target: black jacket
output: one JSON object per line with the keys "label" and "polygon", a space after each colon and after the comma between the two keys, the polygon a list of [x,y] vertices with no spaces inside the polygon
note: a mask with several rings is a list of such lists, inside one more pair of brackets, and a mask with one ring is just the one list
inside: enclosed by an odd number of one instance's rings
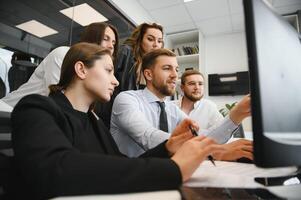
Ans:
{"label": "black jacket", "polygon": [[[24,186],[30,195],[29,199],[43,199],[61,196],[97,194],[111,194],[142,191],[176,189],[181,183],[181,175],[178,167],[171,159],[153,158],[140,158],[130,159],[123,156],[119,151],[111,135],[100,120],[97,120],[90,111],[89,116],[93,122],[93,125],[99,134],[98,136],[100,148],[93,146],[83,149],[78,138],[83,138],[83,132],[74,113],[79,111],[74,110],[68,100],[61,92],[53,94],[50,98],[37,95],[30,95],[22,99],[16,106],[12,114],[12,137],[13,147],[15,154],[15,165],[22,178],[25,183]],[[168,157],[164,143],[141,156],[146,157],[153,156],[160,157]],[[95,145],[95,140],[90,142]],[[94,148],[99,150],[94,152]]]}
{"label": "black jacket", "polygon": [[134,67],[135,61],[134,56],[132,52],[132,48],[130,46],[126,45],[122,45],[119,50],[115,65],[115,75],[117,79],[119,82],[118,92],[130,90],[135,90],[139,89],[136,84],[136,73]]}

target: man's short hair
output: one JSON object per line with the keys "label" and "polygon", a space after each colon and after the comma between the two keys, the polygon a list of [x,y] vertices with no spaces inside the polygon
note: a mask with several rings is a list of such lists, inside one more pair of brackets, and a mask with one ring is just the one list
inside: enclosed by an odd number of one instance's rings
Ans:
{"label": "man's short hair", "polygon": [[181,84],[184,85],[186,80],[186,77],[192,75],[199,75],[203,77],[204,80],[204,75],[200,72],[198,70],[192,69],[191,70],[187,70],[182,74],[181,79]]}
{"label": "man's short hair", "polygon": [[163,56],[176,57],[175,53],[167,49],[161,48],[152,51],[144,55],[142,59],[142,65],[141,67],[143,72],[146,69],[148,69],[154,66],[158,57],[161,56]]}

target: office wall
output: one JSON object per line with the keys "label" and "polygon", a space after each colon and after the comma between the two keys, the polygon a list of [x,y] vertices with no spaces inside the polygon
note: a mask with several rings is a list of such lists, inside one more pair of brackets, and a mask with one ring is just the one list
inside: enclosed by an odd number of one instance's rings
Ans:
{"label": "office wall", "polygon": [[[248,69],[247,54],[245,32],[239,32],[239,33],[219,35],[215,36],[205,37],[204,42],[205,42],[204,61],[204,66],[202,66],[203,73],[207,74],[216,73],[231,73],[239,71],[247,71]],[[239,101],[243,96],[208,96],[208,81],[206,86],[206,97],[213,101],[217,104],[219,109],[223,107],[226,103],[230,103]],[[249,131],[251,130],[251,119],[249,118],[243,122],[244,130]]]}

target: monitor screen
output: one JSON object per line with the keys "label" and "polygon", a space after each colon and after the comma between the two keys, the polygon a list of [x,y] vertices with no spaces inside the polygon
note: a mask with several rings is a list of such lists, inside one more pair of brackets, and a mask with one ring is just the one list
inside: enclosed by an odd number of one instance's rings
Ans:
{"label": "monitor screen", "polygon": [[294,166],[301,166],[301,45],[300,36],[297,32],[283,17],[279,15],[267,4],[261,0],[245,0],[244,2],[246,31],[250,79],[253,135],[254,141],[254,150],[255,164],[262,167]]}

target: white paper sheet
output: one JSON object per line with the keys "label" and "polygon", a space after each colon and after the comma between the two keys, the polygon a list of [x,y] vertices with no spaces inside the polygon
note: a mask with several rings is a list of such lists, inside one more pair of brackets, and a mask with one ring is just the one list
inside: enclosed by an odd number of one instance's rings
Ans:
{"label": "white paper sheet", "polygon": [[210,161],[204,161],[192,176],[190,180],[183,185],[190,187],[216,187],[239,188],[255,188],[264,187],[260,184],[255,182],[254,179],[256,177],[272,177],[288,175],[296,171],[297,169],[296,167],[274,168],[268,169],[258,168],[253,164],[239,163],[235,162],[215,161],[217,167],[214,167]]}

